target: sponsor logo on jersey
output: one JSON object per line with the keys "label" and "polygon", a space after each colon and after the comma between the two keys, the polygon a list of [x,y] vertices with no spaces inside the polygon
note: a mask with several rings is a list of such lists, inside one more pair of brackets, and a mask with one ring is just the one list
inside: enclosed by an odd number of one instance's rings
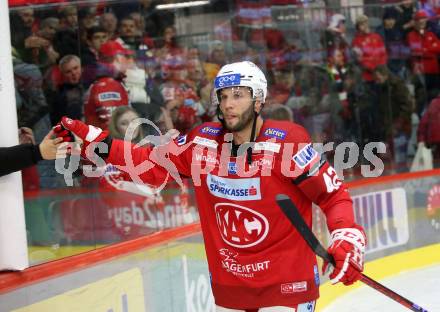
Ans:
{"label": "sponsor logo on jersey", "polygon": [[317,265],[314,265],[314,277],[315,285],[318,286],[320,285],[320,283],[319,270]]}
{"label": "sponsor logo on jersey", "polygon": [[230,245],[237,248],[248,248],[256,245],[262,242],[267,236],[269,229],[269,223],[266,217],[262,214],[249,208],[235,204],[229,203],[217,203],[214,207],[218,229],[223,240]]}
{"label": "sponsor logo on jersey", "polygon": [[121,100],[121,96],[119,92],[102,92],[104,93],[100,93],[98,96],[99,101],[103,102],[108,101],[117,101]]}
{"label": "sponsor logo on jersey", "polygon": [[217,197],[224,198],[232,200],[238,201],[261,200],[260,182],[260,178],[234,179],[224,178],[216,176],[209,174],[207,177],[207,185],[209,190],[211,194]]}
{"label": "sponsor logo on jersey", "polygon": [[293,160],[299,168],[303,169],[304,168],[309,165],[318,160],[318,152],[313,148],[312,144],[308,144],[300,150],[293,156]]}
{"label": "sponsor logo on jersey", "polygon": [[198,153],[194,153],[195,159],[198,163],[203,162],[215,164],[219,163],[218,162],[215,156],[211,155],[212,154],[205,155]]}
{"label": "sponsor logo on jersey", "polygon": [[305,281],[300,281],[302,282],[297,282],[287,283],[281,284],[281,293],[284,294],[290,294],[294,293],[303,292],[307,291],[307,282]]}
{"label": "sponsor logo on jersey", "polygon": [[233,174],[233,175],[237,174],[237,164],[234,162],[229,162],[228,165],[228,172],[229,174]]}
{"label": "sponsor logo on jersey", "polygon": [[199,145],[206,146],[212,148],[217,148],[218,144],[216,141],[205,138],[198,136],[196,136],[193,141],[195,143]]}
{"label": "sponsor logo on jersey", "polygon": [[237,263],[237,261],[236,259],[238,255],[238,253],[230,250],[226,248],[223,248],[219,250],[219,253],[223,259],[222,260],[223,262],[230,263]]}
{"label": "sponsor logo on jersey", "polygon": [[109,165],[106,165],[105,169],[104,174],[119,173],[121,172],[117,167],[111,164],[107,164]]}
{"label": "sponsor logo on jersey", "polygon": [[284,140],[286,136],[286,131],[280,129],[272,128],[267,128],[264,132],[264,136],[277,139]]}
{"label": "sponsor logo on jersey", "polygon": [[219,253],[222,259],[222,267],[228,272],[234,275],[246,278],[253,278],[257,272],[260,272],[268,269],[270,262],[269,260],[247,264],[243,264],[238,261],[238,253],[230,250],[226,248],[219,249]]}
{"label": "sponsor logo on jersey", "polygon": [[272,168],[273,164],[273,161],[270,159],[263,158],[255,160],[254,160],[250,166],[253,170],[254,167],[260,168],[258,169],[268,168]]}
{"label": "sponsor logo on jersey", "polygon": [[205,134],[207,134],[213,136],[218,136],[220,133],[221,132],[221,128],[212,127],[208,126],[204,126],[206,127],[201,128],[199,132]]}
{"label": "sponsor logo on jersey", "polygon": [[407,205],[407,198],[405,189],[401,188],[395,188],[393,189],[353,196],[353,205],[356,222],[364,227],[367,237],[368,243],[366,247],[366,253],[375,252],[384,250],[407,244],[409,237],[408,212]]}
{"label": "sponsor logo on jersey", "polygon": [[241,79],[240,74],[231,74],[227,75],[223,75],[216,78],[215,77],[214,84],[216,89],[220,88],[224,88],[230,86],[235,86],[240,85],[241,81]]}
{"label": "sponsor logo on jersey", "polygon": [[[266,168],[272,168],[273,164],[273,162],[269,159],[262,158],[260,159],[253,160],[253,161],[249,168],[251,170],[255,170],[255,168],[258,170],[262,170]],[[238,166],[236,162],[229,162],[228,165],[228,173],[232,175],[234,175],[238,174]]]}
{"label": "sponsor logo on jersey", "polygon": [[254,150],[257,151],[263,151],[265,150],[270,151],[275,153],[279,153],[281,145],[277,143],[269,142],[256,142],[254,146]]}
{"label": "sponsor logo on jersey", "polygon": [[176,140],[178,146],[184,145],[186,143],[187,139],[187,135],[179,135]]}

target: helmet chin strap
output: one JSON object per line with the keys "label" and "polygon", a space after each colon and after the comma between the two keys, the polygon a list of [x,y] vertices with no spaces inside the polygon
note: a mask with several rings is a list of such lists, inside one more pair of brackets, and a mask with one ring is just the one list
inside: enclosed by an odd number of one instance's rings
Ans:
{"label": "helmet chin strap", "polygon": [[[256,123],[259,113],[255,111],[255,106],[256,100],[254,99],[253,98],[252,102],[254,109],[254,117],[253,122],[250,139],[249,143],[254,143],[255,139],[256,129]],[[247,161],[250,166],[252,163],[252,156],[253,146],[251,145],[247,150]]]}
{"label": "helmet chin strap", "polygon": [[222,124],[223,128],[225,128],[225,124],[222,111],[221,112],[220,105],[217,105],[216,114],[218,119]]}

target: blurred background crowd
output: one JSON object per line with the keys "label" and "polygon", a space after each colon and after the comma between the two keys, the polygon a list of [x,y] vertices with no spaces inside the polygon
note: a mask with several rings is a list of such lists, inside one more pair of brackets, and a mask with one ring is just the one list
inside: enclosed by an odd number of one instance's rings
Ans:
{"label": "blurred background crowd", "polygon": [[[387,155],[381,155],[389,172],[406,171],[419,141],[433,148],[434,157],[440,155],[440,133],[437,129],[440,119],[440,1],[373,1],[217,0],[199,2],[138,0],[116,1],[10,1],[11,37],[19,126],[32,129],[38,140],[65,115],[110,130],[114,137],[123,138],[130,120],[143,116],[154,122],[162,132],[174,128],[184,133],[204,121],[215,120],[216,107],[211,104],[212,81],[221,66],[228,62],[249,60],[259,65],[269,79],[269,94],[263,113],[266,118],[290,119],[306,127],[316,142],[355,142],[362,148],[367,142],[380,141],[387,145]],[[43,162],[33,174],[27,175],[29,188],[53,188],[63,186],[53,169],[53,163]],[[135,142],[147,134],[158,134],[152,126],[144,126],[135,132]]]}

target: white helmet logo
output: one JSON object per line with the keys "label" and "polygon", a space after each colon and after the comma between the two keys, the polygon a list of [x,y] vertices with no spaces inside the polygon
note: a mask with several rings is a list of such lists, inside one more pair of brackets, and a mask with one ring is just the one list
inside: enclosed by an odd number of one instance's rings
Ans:
{"label": "white helmet logo", "polygon": [[220,76],[215,79],[215,88],[223,88],[228,86],[232,86],[239,85],[241,80],[240,79],[240,74],[229,74],[231,75],[226,75]]}

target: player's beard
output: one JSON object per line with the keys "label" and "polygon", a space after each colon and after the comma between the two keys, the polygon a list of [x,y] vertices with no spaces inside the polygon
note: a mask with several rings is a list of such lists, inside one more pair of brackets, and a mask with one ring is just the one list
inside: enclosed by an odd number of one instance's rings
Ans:
{"label": "player's beard", "polygon": [[254,110],[254,106],[253,104],[239,116],[239,120],[235,125],[231,126],[228,125],[227,122],[224,122],[224,125],[228,131],[234,132],[238,132],[243,130],[252,125],[255,113]]}

